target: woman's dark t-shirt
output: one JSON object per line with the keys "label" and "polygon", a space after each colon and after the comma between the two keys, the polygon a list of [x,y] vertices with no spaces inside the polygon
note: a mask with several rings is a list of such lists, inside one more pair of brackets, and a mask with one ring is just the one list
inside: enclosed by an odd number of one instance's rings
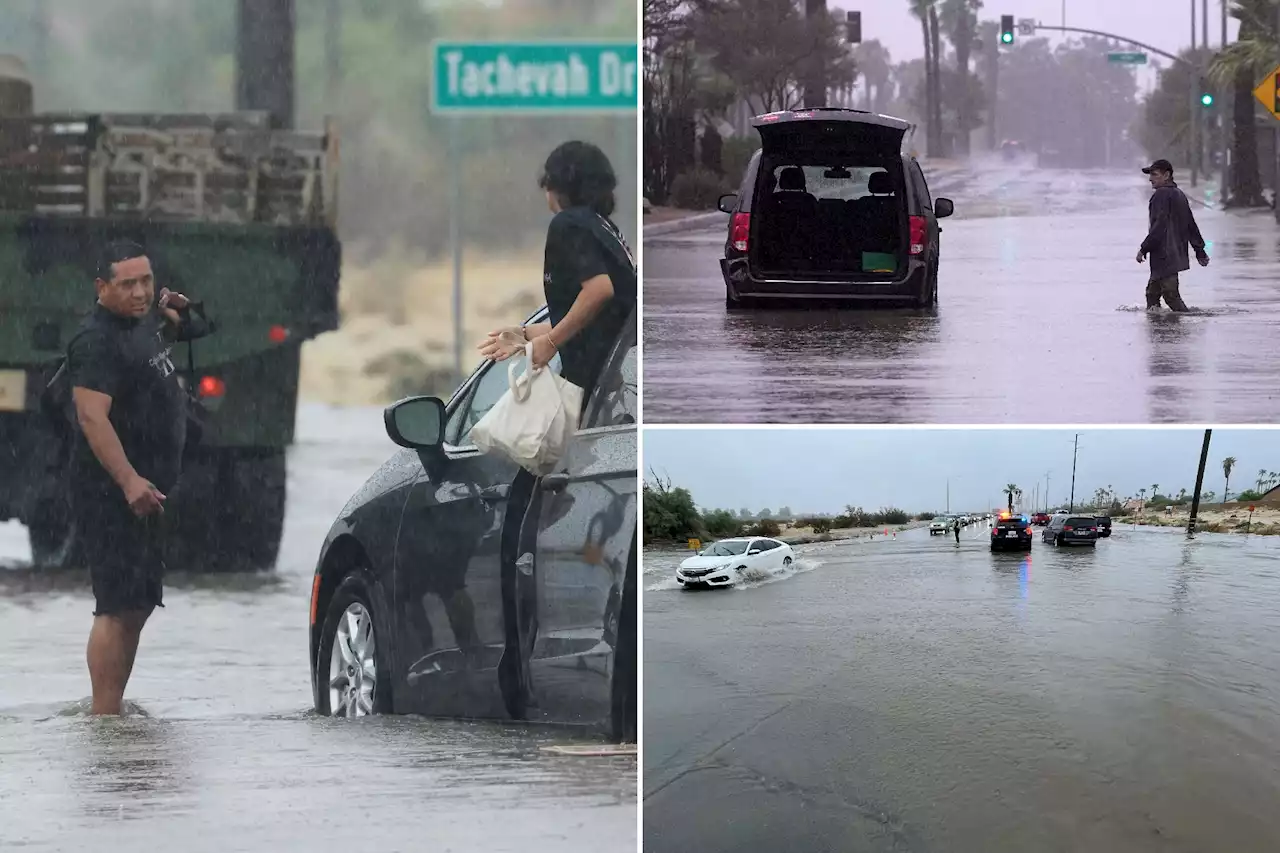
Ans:
{"label": "woman's dark t-shirt", "polygon": [[[139,475],[151,481],[161,492],[168,494],[177,485],[186,435],[185,391],[181,388],[172,358],[172,343],[165,339],[163,319],[154,311],[139,319],[119,317],[97,304],[69,343],[66,363],[70,385],[100,392],[112,397],[109,416],[128,459]],[[84,496],[98,495],[122,499],[119,489],[93,453],[81,430],[77,429],[73,465],[73,480],[78,493]]]}
{"label": "woman's dark t-shirt", "polygon": [[544,290],[551,324],[559,324],[571,309],[585,281],[602,274],[609,275],[615,295],[589,324],[571,339],[559,344],[563,378],[589,392],[623,325],[630,316],[637,299],[636,272],[621,233],[612,222],[587,208],[571,208],[557,213],[549,225],[544,257]]}

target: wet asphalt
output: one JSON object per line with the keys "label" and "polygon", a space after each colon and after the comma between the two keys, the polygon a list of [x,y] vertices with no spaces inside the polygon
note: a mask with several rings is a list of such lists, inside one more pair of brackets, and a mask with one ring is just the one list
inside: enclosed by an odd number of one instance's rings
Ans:
{"label": "wet asphalt", "polygon": [[1116,526],[1114,536],[1091,549],[1057,549],[1036,539],[1031,554],[990,554],[986,528],[969,528],[961,542],[916,531],[890,539],[802,547],[799,573],[747,589],[691,593],[673,589],[671,574],[683,555],[650,551],[645,557],[644,636],[644,851],[947,851],[1111,853],[1280,850],[1280,568],[1280,537],[1202,535],[1189,544],[1180,531]]}
{"label": "wet asphalt", "polygon": [[395,449],[383,432],[380,410],[302,406],[298,439],[289,456],[289,504],[280,561],[275,573],[256,575],[173,574],[166,588],[165,603],[146,628],[127,696],[136,713],[120,718],[91,718],[84,713],[90,689],[83,655],[93,607],[86,576],[31,572],[24,530],[16,524],[0,524],[0,799],[0,850],[47,851],[172,849],[215,851],[345,850],[634,851],[636,844],[637,761],[631,757],[591,758],[557,756],[544,748],[577,741],[563,730],[402,717],[331,720],[312,714],[307,664],[307,614],[311,576],[322,539],[351,492]]}
{"label": "wet asphalt", "polygon": [[931,180],[931,193],[954,200],[957,215],[942,222],[939,306],[935,311],[772,309],[726,312],[719,264],[726,236],[723,224],[644,240],[644,371],[646,423],[1186,423],[1190,422],[1273,423],[1280,421],[1280,352],[1272,343],[1280,326],[1280,228],[1269,213],[1225,213],[1194,206],[1212,261],[1182,274],[1182,296],[1198,312],[1186,317],[1143,310],[1148,267],[1134,260],[1146,230],[1149,189],[1140,172],[1039,170],[1031,166],[987,162]]}

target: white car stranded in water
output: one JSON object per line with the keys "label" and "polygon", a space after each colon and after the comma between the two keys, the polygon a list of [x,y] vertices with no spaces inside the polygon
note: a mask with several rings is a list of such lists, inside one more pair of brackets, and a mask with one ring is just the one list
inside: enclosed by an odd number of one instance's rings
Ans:
{"label": "white car stranded in water", "polygon": [[792,548],[784,542],[765,537],[744,537],[727,539],[716,542],[682,563],[676,574],[677,581],[684,587],[724,587],[759,574],[772,574],[790,567],[796,558]]}

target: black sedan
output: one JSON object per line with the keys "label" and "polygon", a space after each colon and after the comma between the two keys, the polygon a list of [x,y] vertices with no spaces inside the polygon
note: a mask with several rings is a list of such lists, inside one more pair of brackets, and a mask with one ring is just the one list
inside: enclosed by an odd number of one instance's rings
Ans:
{"label": "black sedan", "polygon": [[1001,517],[992,528],[990,547],[992,551],[1013,550],[1031,551],[1033,536],[1031,522],[1025,517]]}
{"label": "black sedan", "polygon": [[[385,409],[388,436],[402,447],[355,494],[334,523],[321,548],[311,596],[309,656],[315,709],[324,715],[357,716],[374,713],[408,713],[461,718],[513,719],[588,726],[620,740],[635,741],[637,715],[637,398],[636,325],[634,314],[616,343],[596,386],[588,390],[581,426],[556,471],[536,482],[503,456],[482,454],[470,439],[471,429],[508,389],[508,364],[483,364],[446,403],[434,397],[411,397]],[[545,320],[545,309],[530,320]]]}

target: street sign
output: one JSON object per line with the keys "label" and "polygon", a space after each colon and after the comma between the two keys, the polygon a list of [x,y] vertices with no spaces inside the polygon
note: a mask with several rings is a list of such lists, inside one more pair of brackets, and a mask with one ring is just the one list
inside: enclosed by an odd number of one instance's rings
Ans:
{"label": "street sign", "polygon": [[1112,52],[1107,55],[1108,61],[1112,63],[1129,64],[1147,64],[1147,54],[1138,52]]}
{"label": "street sign", "polygon": [[1254,95],[1273,116],[1280,120],[1280,66],[1271,71],[1253,91]]}
{"label": "street sign", "polygon": [[1020,35],[1029,36],[1034,36],[1037,23],[1035,19],[1030,18],[1018,19],[1017,26]]}
{"label": "street sign", "polygon": [[701,541],[696,538],[689,538],[688,541],[688,550],[701,550]]}
{"label": "street sign", "polygon": [[432,113],[486,114],[540,114],[617,112],[638,110],[638,46],[633,42],[540,41],[536,42],[436,42],[432,44],[434,77],[431,96]]}

